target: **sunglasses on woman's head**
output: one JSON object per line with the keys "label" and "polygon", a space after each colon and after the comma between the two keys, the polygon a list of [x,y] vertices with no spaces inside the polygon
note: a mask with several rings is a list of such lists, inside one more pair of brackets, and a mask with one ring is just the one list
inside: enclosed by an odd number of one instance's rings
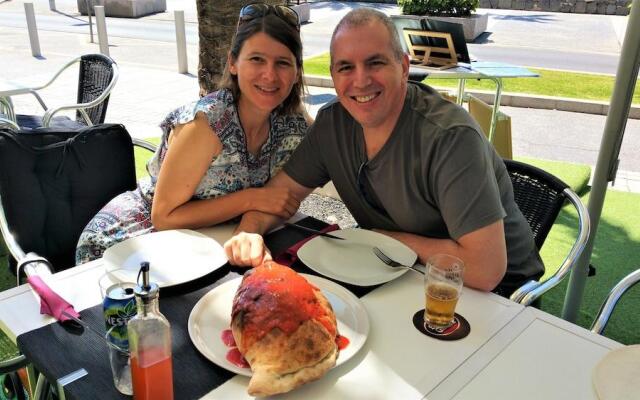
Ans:
{"label": "sunglasses on woman's head", "polygon": [[283,5],[272,5],[261,3],[254,3],[244,6],[241,10],[239,16],[238,26],[255,19],[264,17],[270,13],[274,14],[293,27],[298,31],[300,31],[300,25],[298,15],[295,10]]}

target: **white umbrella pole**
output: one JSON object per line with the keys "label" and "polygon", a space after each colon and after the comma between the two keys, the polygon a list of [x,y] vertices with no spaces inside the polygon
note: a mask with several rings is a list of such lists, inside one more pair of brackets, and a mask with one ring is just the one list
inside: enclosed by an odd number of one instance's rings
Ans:
{"label": "white umbrella pole", "polygon": [[608,184],[615,176],[619,151],[622,141],[640,65],[640,0],[635,0],[631,8],[617,71],[615,84],[605,125],[588,204],[591,223],[591,229],[588,241],[575,269],[572,271],[562,313],[562,318],[575,323],[581,304],[595,237],[598,227]]}

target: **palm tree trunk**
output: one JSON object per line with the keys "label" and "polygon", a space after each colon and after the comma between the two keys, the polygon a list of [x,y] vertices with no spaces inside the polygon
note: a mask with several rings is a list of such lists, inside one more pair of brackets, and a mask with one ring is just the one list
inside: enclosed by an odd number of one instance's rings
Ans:
{"label": "palm tree trunk", "polygon": [[[228,52],[232,38],[235,33],[239,12],[244,5],[253,3],[257,0],[196,0],[199,26],[199,57],[198,78],[200,89],[200,97],[217,89],[216,84],[221,76],[225,66]],[[284,4],[284,0],[263,0],[263,2],[271,4]]]}

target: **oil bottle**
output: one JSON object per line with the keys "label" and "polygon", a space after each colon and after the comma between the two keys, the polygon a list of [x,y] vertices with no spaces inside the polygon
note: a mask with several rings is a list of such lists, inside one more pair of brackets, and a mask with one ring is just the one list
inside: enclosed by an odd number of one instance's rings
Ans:
{"label": "oil bottle", "polygon": [[[157,284],[149,282],[149,262],[142,262],[138,278],[138,284],[134,290],[138,314],[129,321],[127,327],[129,339],[134,400],[173,400],[173,383],[170,322],[159,312],[159,288]],[[140,276],[142,276],[142,284],[140,284]]]}

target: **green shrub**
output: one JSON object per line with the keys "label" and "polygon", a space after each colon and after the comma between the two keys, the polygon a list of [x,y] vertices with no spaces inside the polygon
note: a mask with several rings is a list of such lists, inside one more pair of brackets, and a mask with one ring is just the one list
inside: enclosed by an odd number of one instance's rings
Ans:
{"label": "green shrub", "polygon": [[448,16],[469,16],[479,5],[479,0],[398,0],[398,5],[401,6],[403,14],[418,15]]}

